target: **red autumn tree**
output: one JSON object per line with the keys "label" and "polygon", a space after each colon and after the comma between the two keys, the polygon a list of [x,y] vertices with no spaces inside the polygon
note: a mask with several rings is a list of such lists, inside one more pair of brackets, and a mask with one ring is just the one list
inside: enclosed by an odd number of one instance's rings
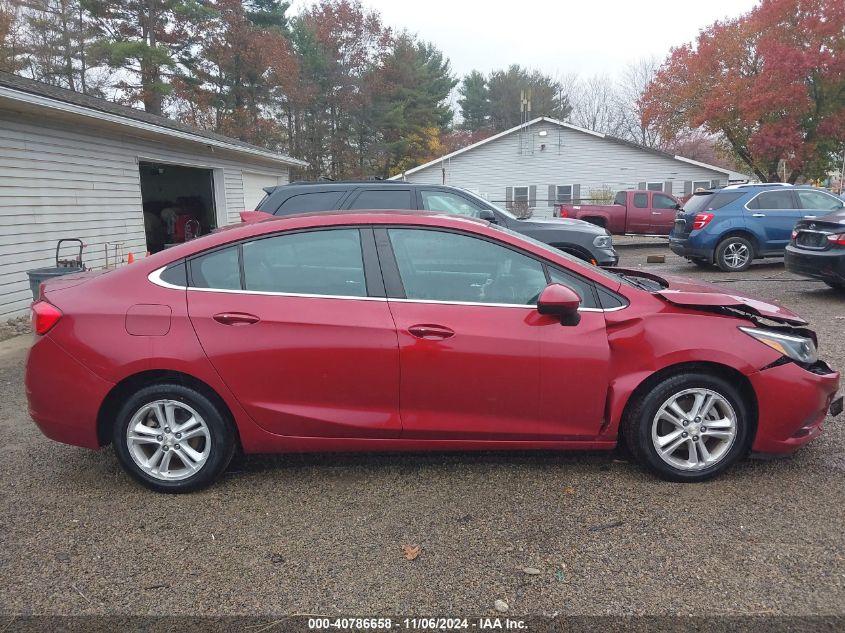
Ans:
{"label": "red autumn tree", "polygon": [[785,164],[788,182],[795,182],[801,175],[812,178],[823,176],[831,168],[833,157],[845,146],[845,2],[825,0],[763,0],[759,6],[737,19],[714,23],[702,31],[695,43],[674,49],[642,96],[643,122],[657,126],[665,137],[671,138],[686,128],[697,129],[721,137],[729,150],[752,170],[761,181],[779,181]]}

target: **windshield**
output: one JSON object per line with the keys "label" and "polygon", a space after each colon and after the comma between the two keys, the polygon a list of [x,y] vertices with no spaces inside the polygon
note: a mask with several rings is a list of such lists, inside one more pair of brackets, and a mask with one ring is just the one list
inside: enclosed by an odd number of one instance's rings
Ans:
{"label": "windshield", "polygon": [[516,220],[520,219],[510,212],[495,205],[488,201],[471,191],[466,189],[461,189],[464,193],[470,196],[474,199],[482,203],[487,207],[491,207],[503,215],[510,219]]}

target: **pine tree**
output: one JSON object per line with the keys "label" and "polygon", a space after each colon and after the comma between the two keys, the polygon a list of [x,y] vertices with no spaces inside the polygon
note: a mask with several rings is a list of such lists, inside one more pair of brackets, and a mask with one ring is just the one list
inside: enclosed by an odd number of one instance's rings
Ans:
{"label": "pine tree", "polygon": [[474,70],[464,77],[458,90],[461,97],[458,102],[463,120],[460,128],[474,132],[486,128],[490,125],[490,97],[486,78],[480,71]]}

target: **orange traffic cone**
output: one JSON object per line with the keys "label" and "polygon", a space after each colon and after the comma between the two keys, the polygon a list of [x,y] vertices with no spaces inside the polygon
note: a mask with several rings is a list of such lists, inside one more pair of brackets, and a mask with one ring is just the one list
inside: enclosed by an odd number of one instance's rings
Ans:
{"label": "orange traffic cone", "polygon": [[127,259],[127,263],[130,264],[134,262],[135,260],[134,255],[131,251],[130,253],[129,251]]}

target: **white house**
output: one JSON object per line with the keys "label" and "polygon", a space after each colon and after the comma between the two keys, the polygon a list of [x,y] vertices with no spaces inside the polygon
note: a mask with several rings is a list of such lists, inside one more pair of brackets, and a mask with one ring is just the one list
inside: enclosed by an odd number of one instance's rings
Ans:
{"label": "white house", "polygon": [[632,188],[658,190],[680,196],[688,195],[696,189],[727,184],[731,181],[748,179],[744,175],[727,169],[652,149],[546,117],[538,118],[441,157],[392,178],[416,183],[452,185],[472,190],[496,204],[509,207],[516,203],[525,204],[538,216],[550,215],[555,204],[574,201],[589,202],[609,192]]}
{"label": "white house", "polygon": [[86,245],[83,258],[88,267],[104,266],[107,258],[139,257],[175,239],[172,215],[189,214],[198,221],[191,226],[203,233],[239,219],[239,211],[254,208],[264,194],[261,188],[288,182],[290,167],[305,166],[304,162],[224,136],[192,128],[166,118],[13,75],[0,72],[0,319],[24,313],[32,300],[26,270],[54,265],[56,241],[62,238],[80,238]]}

